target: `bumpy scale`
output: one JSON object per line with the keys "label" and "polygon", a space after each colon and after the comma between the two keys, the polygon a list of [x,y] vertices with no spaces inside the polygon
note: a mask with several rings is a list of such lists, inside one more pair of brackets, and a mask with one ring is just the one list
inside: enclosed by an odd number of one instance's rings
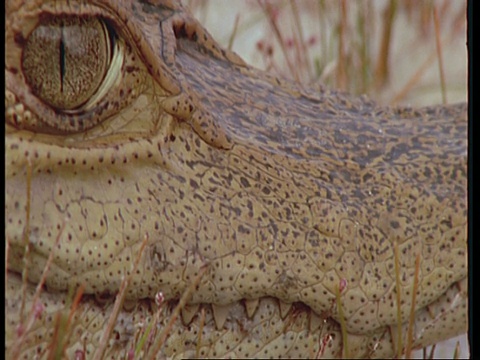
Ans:
{"label": "bumpy scale", "polygon": [[[351,357],[390,357],[396,353],[397,310],[400,305],[403,334],[407,332],[417,253],[421,256],[415,306],[414,345],[419,348],[466,331],[466,108],[465,104],[417,109],[380,107],[369,100],[322,88],[307,89],[249,67],[235,54],[220,47],[184,7],[172,1],[99,1],[38,4],[11,0],[6,4],[6,236],[8,243],[7,323],[6,351],[16,351],[17,330],[31,309],[36,288],[51,252],[53,256],[40,299],[43,307],[19,351],[24,358],[46,353],[55,331],[55,314],[68,309],[68,290],[85,284],[85,293],[72,318],[72,336],[66,350],[70,357],[77,351],[90,357],[97,348],[123,278],[133,276],[106,352],[109,359],[125,355],[138,344],[140,334],[157,315],[159,333],[170,320],[175,304],[203,268],[208,267],[174,325],[158,357],[265,357],[329,357],[342,355],[346,339]],[[44,100],[31,86],[33,74],[22,74],[25,40],[47,17],[98,18],[113,47],[111,65],[116,75],[107,80],[108,90],[94,86],[95,100],[72,109],[54,108],[63,101]],[[348,339],[342,338],[336,293],[342,284],[340,296]],[[131,274],[132,264],[146,235],[148,242],[135,273]],[[401,282],[396,284],[394,244],[398,244]],[[157,312],[153,299],[160,292],[165,296],[166,304]],[[21,275],[27,262],[29,285],[23,290]],[[401,304],[397,304],[397,286],[401,292]]]}

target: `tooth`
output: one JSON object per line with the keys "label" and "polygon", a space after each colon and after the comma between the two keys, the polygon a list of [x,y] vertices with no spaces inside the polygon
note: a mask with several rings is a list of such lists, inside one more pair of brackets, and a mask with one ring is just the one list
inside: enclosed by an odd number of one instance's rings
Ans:
{"label": "tooth", "polygon": [[135,301],[131,301],[125,300],[123,303],[123,310],[130,312],[134,309],[137,304],[137,302]]}
{"label": "tooth", "polygon": [[191,322],[193,318],[198,312],[198,311],[200,304],[194,304],[190,305],[185,305],[181,310],[181,315],[184,326],[188,326]]}
{"label": "tooth", "polygon": [[311,332],[314,332],[320,328],[325,323],[325,319],[322,318],[312,311],[311,312],[310,317],[309,328]]}
{"label": "tooth", "polygon": [[259,303],[259,299],[257,298],[258,299],[249,300],[245,299],[245,305],[247,313],[247,317],[251,319],[255,313],[255,312],[258,307]]}
{"label": "tooth", "polygon": [[283,320],[285,319],[285,318],[289,312],[292,306],[292,303],[286,303],[282,301],[279,301],[280,315]]}
{"label": "tooth", "polygon": [[225,322],[228,314],[229,314],[229,306],[223,306],[212,304],[212,307],[213,315],[217,330],[221,330],[222,329]]}

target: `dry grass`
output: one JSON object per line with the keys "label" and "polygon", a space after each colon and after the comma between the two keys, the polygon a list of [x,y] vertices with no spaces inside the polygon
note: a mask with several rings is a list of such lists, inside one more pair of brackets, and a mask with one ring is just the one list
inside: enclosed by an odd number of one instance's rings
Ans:
{"label": "dry grass", "polygon": [[306,84],[321,82],[329,87],[343,89],[355,94],[366,94],[383,104],[399,104],[416,106],[466,101],[466,3],[446,0],[423,1],[405,0],[365,0],[361,1],[295,0],[246,0],[228,1],[228,7],[223,0],[184,0],[193,10],[195,15],[220,43],[231,48],[254,66]]}

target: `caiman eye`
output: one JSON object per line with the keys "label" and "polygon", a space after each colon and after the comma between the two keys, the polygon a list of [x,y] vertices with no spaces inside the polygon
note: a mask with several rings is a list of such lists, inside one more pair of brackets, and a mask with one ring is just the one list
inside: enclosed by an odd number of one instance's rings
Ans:
{"label": "caiman eye", "polygon": [[[11,21],[17,25],[14,30],[11,26],[6,33],[6,97],[5,122],[14,129],[30,131],[39,134],[58,135],[60,140],[66,135],[105,136],[130,125],[140,109],[144,110],[149,82],[149,73],[139,56],[136,45],[130,38],[129,28],[117,18],[108,13],[103,13],[93,5],[88,10],[88,14],[65,13],[73,9],[71,6],[39,9],[31,17],[19,16]],[[160,88],[155,94],[163,94]]]}
{"label": "caiman eye", "polygon": [[114,37],[103,20],[92,17],[65,16],[67,17],[45,19],[35,28],[27,38],[22,56],[22,66],[26,81],[36,96],[44,102],[58,110],[70,113],[87,110],[104,96],[112,85],[122,66],[122,53],[116,46]]}

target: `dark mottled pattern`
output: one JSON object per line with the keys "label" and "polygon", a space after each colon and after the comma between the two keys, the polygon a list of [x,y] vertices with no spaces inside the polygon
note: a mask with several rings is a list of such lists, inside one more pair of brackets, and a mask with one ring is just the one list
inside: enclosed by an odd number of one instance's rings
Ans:
{"label": "dark mottled pattern", "polygon": [[[29,281],[37,284],[50,252],[55,252],[42,297],[46,310],[28,341],[23,357],[44,351],[53,330],[53,315],[63,307],[67,288],[85,283],[87,294],[80,306],[76,328],[78,342],[72,341],[70,353],[87,343],[87,355],[93,352],[111,310],[111,298],[116,294],[146,234],[149,242],[127,293],[127,302],[134,305],[122,312],[123,321],[116,326],[118,337],[109,344],[109,356],[117,358],[133,346],[140,330],[155,308],[151,301],[160,290],[170,304],[162,309],[161,323],[166,325],[175,303],[205,264],[209,268],[190,299],[191,311],[185,310],[162,352],[163,356],[335,356],[341,354],[342,345],[335,291],[343,283],[341,297],[350,348],[356,356],[381,357],[394,355],[397,321],[394,244],[398,244],[400,259],[401,315],[405,330],[410,308],[416,255],[421,254],[419,285],[415,303],[416,315],[415,346],[424,346],[466,331],[466,104],[418,109],[380,107],[370,100],[323,88],[307,89],[248,67],[238,56],[220,48],[186,10],[171,1],[147,2],[101,1],[82,6],[47,3],[42,9],[13,0],[7,3],[6,66],[6,236],[9,243],[7,305],[7,350],[15,341],[14,330],[20,319],[18,303],[22,296],[31,304],[31,289],[23,295],[17,275],[24,267],[24,237],[26,230],[30,248]],[[124,42],[125,57],[121,78],[110,92],[122,100],[114,102],[108,95],[85,114],[65,114],[48,108],[29,89],[21,72],[22,43],[13,39],[26,38],[41,11],[103,16]],[[31,196],[27,196],[27,168],[31,168]],[[196,346],[203,321],[202,344]],[[28,221],[26,215],[28,198],[31,202]],[[207,314],[201,321],[200,308]]]}

